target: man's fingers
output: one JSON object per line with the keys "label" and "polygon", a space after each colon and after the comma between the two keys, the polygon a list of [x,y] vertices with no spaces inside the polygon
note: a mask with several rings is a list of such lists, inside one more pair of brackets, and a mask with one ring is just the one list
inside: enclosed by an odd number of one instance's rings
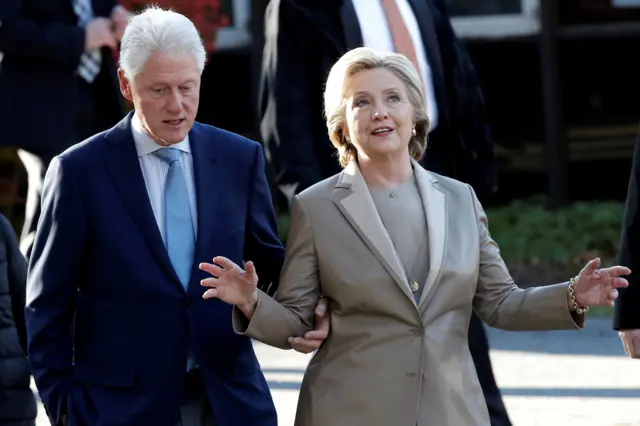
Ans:
{"label": "man's fingers", "polygon": [[289,342],[292,348],[298,352],[304,353],[306,354],[314,351],[318,349],[322,343],[322,341],[304,339],[304,338],[297,337],[295,338],[289,338]]}
{"label": "man's fingers", "polygon": [[316,319],[323,317],[326,313],[328,306],[328,301],[326,298],[322,297],[323,298],[320,298],[316,307],[315,310]]}
{"label": "man's fingers", "polygon": [[307,332],[304,337],[307,340],[323,340],[327,338],[329,329],[328,330],[328,326],[326,329],[318,329]]}

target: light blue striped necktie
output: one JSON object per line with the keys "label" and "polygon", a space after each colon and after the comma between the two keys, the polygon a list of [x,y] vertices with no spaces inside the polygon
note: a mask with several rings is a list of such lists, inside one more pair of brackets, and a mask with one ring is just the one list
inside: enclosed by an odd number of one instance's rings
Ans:
{"label": "light blue striped necktie", "polygon": [[[154,154],[169,164],[169,169],[166,180],[164,195],[165,217],[165,246],[174,269],[184,288],[188,289],[195,249],[195,235],[184,174],[180,161],[180,150],[173,148],[163,148],[154,152]],[[187,363],[187,370],[191,370],[195,364],[191,351]]]}
{"label": "light blue striped necktie", "polygon": [[184,288],[188,288],[193,262],[195,247],[195,239],[193,225],[185,179],[180,160],[180,150],[173,148],[164,148],[153,152],[170,165],[165,184],[164,196],[165,218],[165,245],[174,269]]}

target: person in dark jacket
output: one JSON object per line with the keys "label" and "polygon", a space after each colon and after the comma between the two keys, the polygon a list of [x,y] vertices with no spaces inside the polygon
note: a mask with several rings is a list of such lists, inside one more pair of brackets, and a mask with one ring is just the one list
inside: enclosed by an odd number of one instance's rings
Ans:
{"label": "person in dark jacket", "polygon": [[26,257],[30,256],[41,211],[41,198],[45,173],[53,157],[66,149],[96,133],[108,129],[121,120],[124,115],[124,103],[119,91],[113,54],[130,14],[114,0],[0,0],[0,51],[2,58],[0,65],[0,146],[15,147],[28,175],[28,186],[25,218],[20,237],[21,251]]}
{"label": "person in dark jacket", "polygon": [[0,214],[0,426],[34,426],[37,415],[37,405],[33,393],[30,388],[30,378],[31,374],[27,357],[27,341],[24,311],[26,294],[26,280],[27,264],[19,249],[16,236],[10,223],[4,216]]}
{"label": "person in dark jacket", "polygon": [[[631,269],[640,267],[640,139],[639,132],[632,163],[624,214],[622,232],[619,253],[619,264],[626,266]],[[613,328],[618,331],[626,354],[631,358],[640,359],[640,282],[638,273],[628,276],[629,287],[620,291],[620,295],[615,305]]]}

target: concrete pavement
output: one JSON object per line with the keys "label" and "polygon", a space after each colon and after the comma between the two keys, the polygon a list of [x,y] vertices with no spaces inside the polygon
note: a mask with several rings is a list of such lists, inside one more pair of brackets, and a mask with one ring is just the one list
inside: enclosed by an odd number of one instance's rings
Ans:
{"label": "concrete pavement", "polygon": [[[492,359],[497,380],[502,390],[514,426],[640,426],[640,360],[625,359],[617,334],[611,330],[610,319],[588,319],[584,331],[526,332],[511,332],[489,329]],[[310,355],[303,355],[290,351],[282,351],[255,343],[256,352],[268,381],[279,413],[279,426],[293,426],[299,386]],[[43,413],[37,425],[47,426]]]}

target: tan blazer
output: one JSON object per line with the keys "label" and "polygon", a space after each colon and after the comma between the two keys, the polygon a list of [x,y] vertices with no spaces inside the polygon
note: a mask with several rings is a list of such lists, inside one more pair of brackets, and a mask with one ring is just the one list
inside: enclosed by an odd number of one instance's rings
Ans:
{"label": "tan blazer", "polygon": [[290,349],[286,338],[302,335],[313,327],[314,309],[321,294],[330,299],[331,334],[311,360],[303,378],[295,425],[303,426],[490,426],[488,412],[468,347],[467,335],[472,307],[489,326],[512,330],[574,329],[582,326],[583,318],[570,314],[567,301],[567,283],[523,290],[514,284],[487,227],[487,218],[472,189],[466,184],[431,173],[413,163],[427,216],[431,267],[421,299],[417,305],[403,274],[403,268],[376,210],[364,180],[356,164],[352,163],[343,172],[308,189],[295,198],[286,259],[275,301],[261,292],[256,310],[249,324],[239,311],[234,311],[235,331],[276,347]]}

